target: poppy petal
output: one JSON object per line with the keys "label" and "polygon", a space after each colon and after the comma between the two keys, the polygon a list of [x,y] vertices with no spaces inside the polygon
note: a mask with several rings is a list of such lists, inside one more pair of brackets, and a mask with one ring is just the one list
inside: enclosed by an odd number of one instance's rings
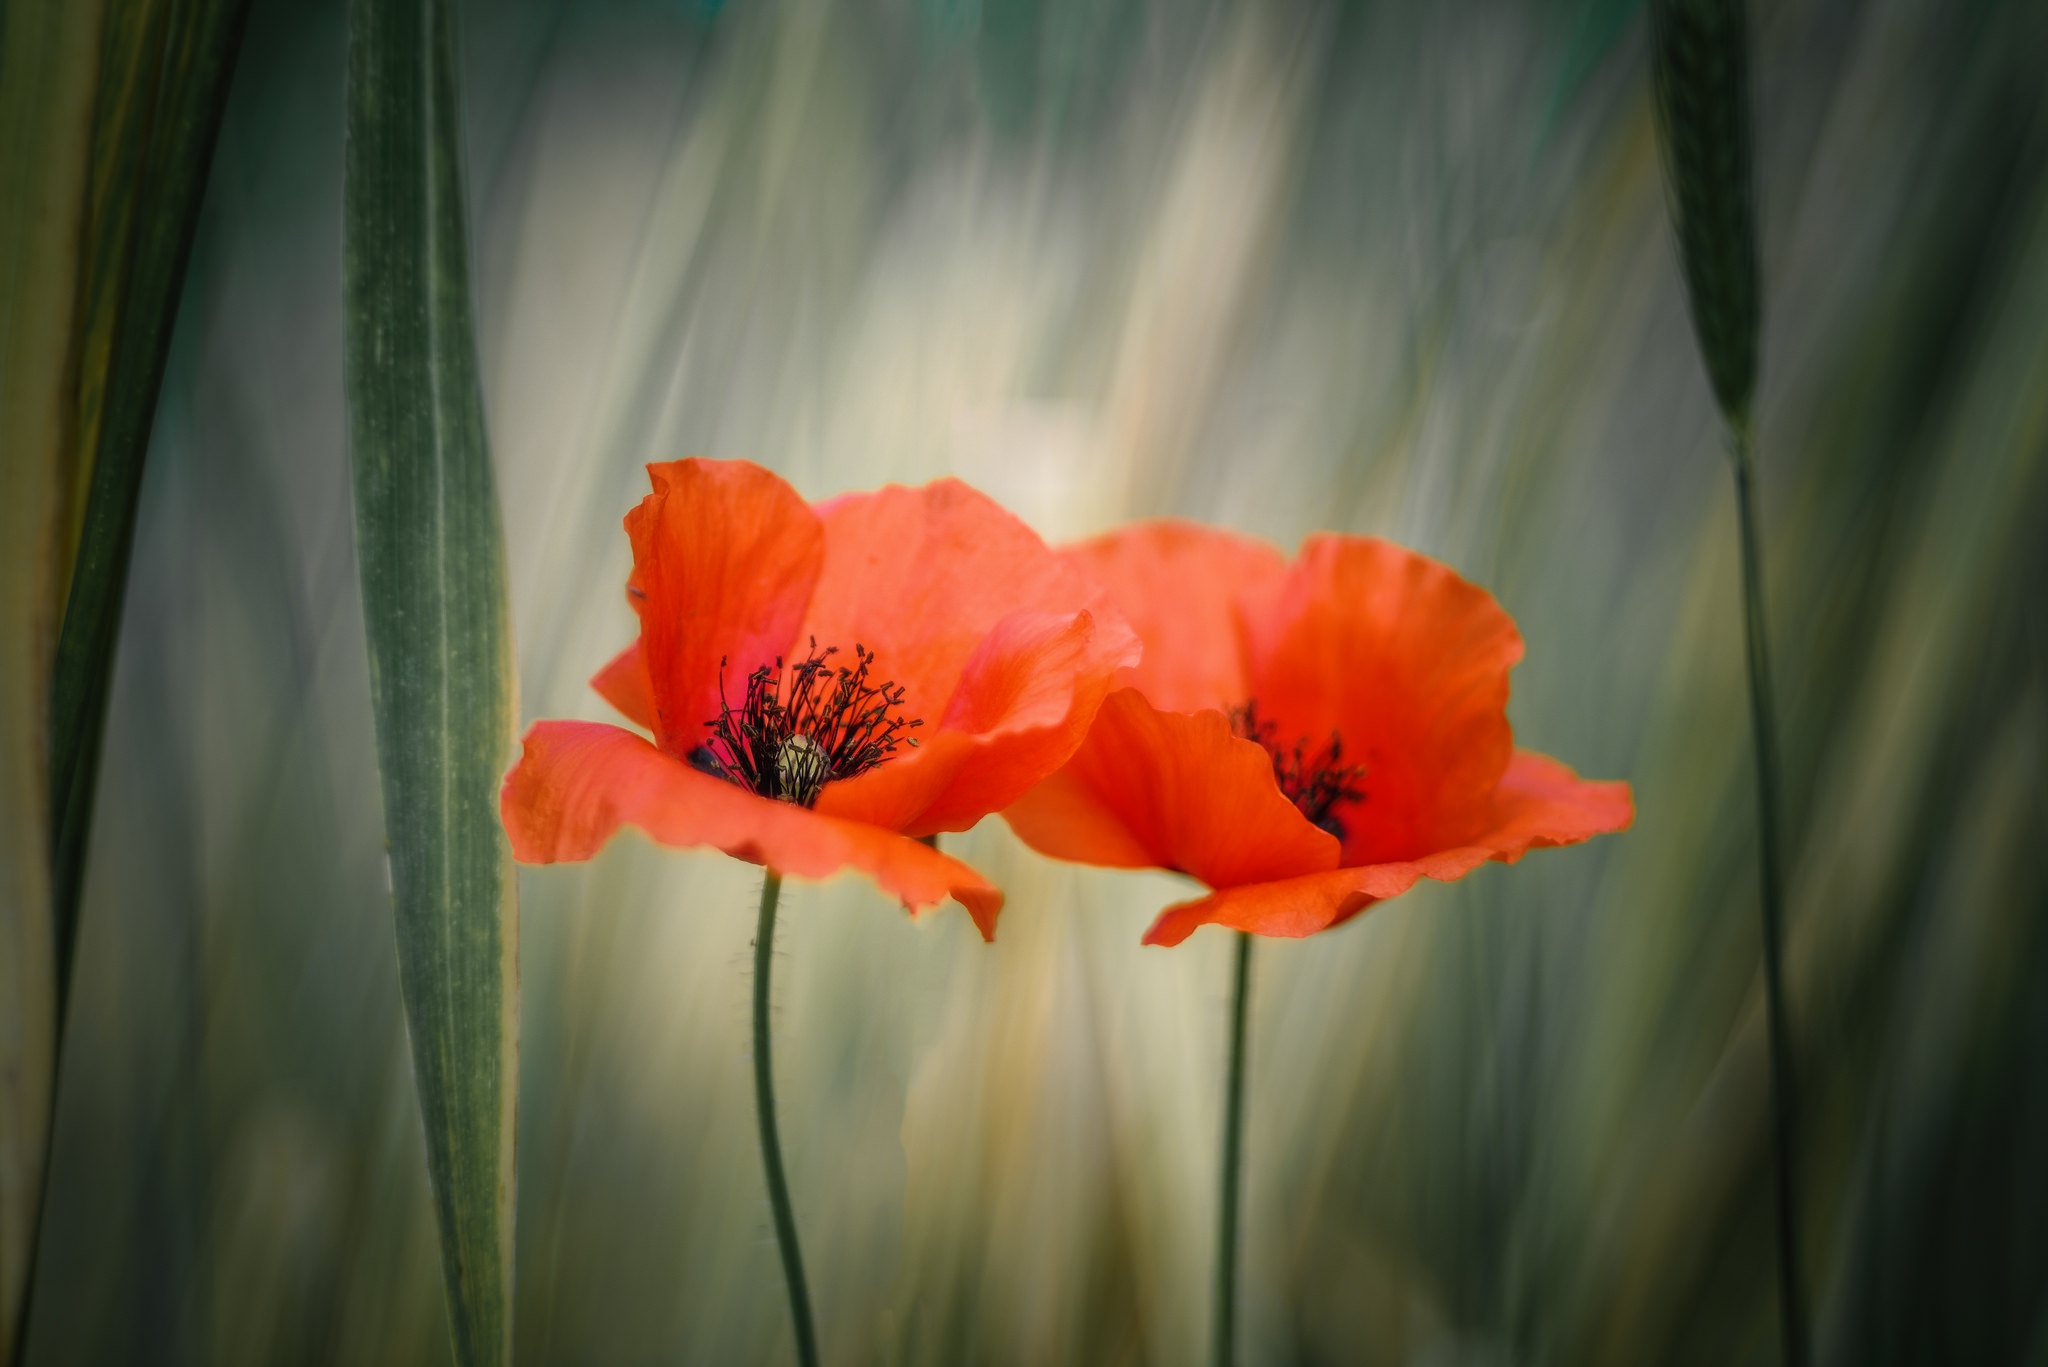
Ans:
{"label": "poppy petal", "polygon": [[1191,713],[1158,710],[1136,689],[1121,689],[1106,699],[1079,752],[1068,765],[1004,812],[1005,819],[1026,843],[1054,858],[1122,867],[1154,866],[1187,873],[1215,887],[1264,882],[1332,869],[1340,857],[1336,839],[1308,822],[1276,786],[1270,756],[1258,744],[1233,736],[1228,718],[1214,709]]}
{"label": "poppy petal", "polygon": [[1144,644],[1143,658],[1117,676],[1117,685],[1139,688],[1157,707],[1184,712],[1241,706],[1251,692],[1243,664],[1236,603],[1245,595],[1271,591],[1286,575],[1287,563],[1280,551],[1263,541],[1189,521],[1167,519],[1134,524],[1063,550],[1101,585]]}
{"label": "poppy petal", "polygon": [[920,731],[917,749],[902,748],[884,762],[860,775],[827,783],[817,798],[815,810],[841,819],[859,821],[908,834],[927,835],[933,832],[920,827],[919,818],[939,801],[973,756],[976,738],[960,733]]}
{"label": "poppy petal", "polygon": [[992,939],[1003,894],[970,867],[921,843],[895,833],[764,798],[690,767],[632,732],[602,723],[541,721],[526,733],[522,757],[505,779],[500,808],[516,859],[530,864],[590,859],[624,823],[636,826],[659,843],[680,847],[709,846],[791,876],[821,880],[847,867],[862,871],[914,913],[950,898],[964,905],[985,938]]}
{"label": "poppy petal", "polygon": [[1489,859],[1512,864],[1531,848],[1568,845],[1627,828],[1633,822],[1633,802],[1628,783],[1581,780],[1565,765],[1534,752],[1517,751],[1494,797],[1494,818],[1488,830],[1473,842],[1411,860],[1387,862],[1221,890],[1165,910],[1144,936],[1145,944],[1176,945],[1203,924],[1218,924],[1263,935],[1294,938],[1310,935],[1346,921],[1375,903],[1403,893],[1422,877],[1451,882]]}
{"label": "poppy petal", "polygon": [[1364,764],[1364,800],[1343,805],[1337,813],[1346,826],[1346,866],[1395,862],[1467,843],[1486,830],[1493,816],[1493,796],[1514,750],[1506,710],[1509,671],[1522,655],[1521,635],[1492,596],[1437,562],[1376,538],[1322,534],[1310,538],[1284,580],[1247,602],[1244,619],[1250,694],[1285,746],[1303,740],[1313,749],[1337,734],[1345,763]]}
{"label": "poppy petal", "polygon": [[824,559],[824,532],[817,517],[785,480],[748,462],[692,459],[648,466],[653,491],[624,519],[634,554],[633,589],[662,748],[684,756],[704,741],[705,723],[719,716],[721,680],[741,692],[748,673],[790,651]]}
{"label": "poppy petal", "polygon": [[816,509],[825,529],[824,566],[801,631],[825,644],[866,646],[878,656],[877,673],[905,689],[907,713],[934,727],[948,711],[964,671],[991,632],[1014,611],[1070,615],[1085,609],[1123,630],[1104,593],[1077,567],[1059,557],[1026,525],[984,495],[957,480],[943,479],[915,488],[896,486],[832,499]]}
{"label": "poppy petal", "polygon": [[1631,787],[1626,781],[1585,780],[1560,761],[1533,751],[1517,749],[1495,795],[1496,820],[1484,841],[1503,862],[1512,862],[1529,849],[1577,844],[1596,836],[1626,830],[1632,825],[1635,813]]}
{"label": "poppy petal", "polygon": [[1067,614],[1018,611],[1001,620],[969,659],[937,731],[865,775],[826,787],[817,809],[915,834],[964,830],[989,813],[1009,805],[1072,756],[1081,744],[1117,670],[1138,653],[1136,638],[1115,618],[1105,621],[1085,611]]}
{"label": "poppy petal", "polygon": [[652,685],[641,643],[637,638],[634,642],[604,666],[590,681],[591,687],[627,719],[650,732],[657,732],[658,723]]}

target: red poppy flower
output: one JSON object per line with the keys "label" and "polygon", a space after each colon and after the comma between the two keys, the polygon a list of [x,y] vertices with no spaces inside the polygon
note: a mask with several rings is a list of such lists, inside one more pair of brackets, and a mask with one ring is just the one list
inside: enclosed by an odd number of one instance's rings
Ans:
{"label": "red poppy flower", "polygon": [[1146,943],[1175,945],[1207,922],[1272,936],[1301,937],[1329,928],[1424,878],[1455,880],[1488,859],[1512,863],[1531,847],[1571,844],[1628,826],[1634,813],[1626,783],[1582,781],[1559,762],[1514,747],[1507,716],[1508,674],[1524,649],[1515,625],[1490,595],[1436,562],[1378,539],[1327,534],[1310,537],[1292,565],[1265,543],[1188,523],[1168,521],[1133,526],[1063,552],[1097,578],[1145,644],[1143,660],[1123,671],[1075,759],[1004,814],[1022,839],[1053,857],[1112,867],[1157,867],[1185,872],[1210,886],[1210,895],[1166,909],[1146,934]]}
{"label": "red poppy flower", "polygon": [[952,896],[990,939],[1002,895],[974,870],[914,837],[964,829],[1016,799],[1075,753],[1118,668],[1137,658],[1137,640],[1090,578],[987,498],[955,480],[848,495],[810,507],[778,476],[748,463],[692,460],[649,466],[653,490],[624,520],[635,558],[628,593],[641,621],[640,639],[594,677],[592,686],[654,739],[602,722],[539,721],[526,733],[523,756],[505,781],[500,807],[516,858],[533,864],[590,858],[623,823],[671,846],[710,846],[783,873],[818,879],[850,866],[867,874],[914,912]]}

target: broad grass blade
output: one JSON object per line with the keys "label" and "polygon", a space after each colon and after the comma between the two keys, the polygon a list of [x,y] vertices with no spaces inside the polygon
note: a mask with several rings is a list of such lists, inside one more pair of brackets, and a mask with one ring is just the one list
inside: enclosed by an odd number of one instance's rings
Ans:
{"label": "broad grass blade", "polygon": [[59,1031],[69,991],[100,752],[144,465],[181,290],[249,0],[126,0],[111,11],[101,62],[83,237],[84,290],[81,301],[74,476],[78,519],[62,531],[74,549],[51,696],[52,883]]}
{"label": "broad grass blade", "polygon": [[497,817],[497,791],[512,735],[513,703],[504,548],[482,409],[470,302],[453,15],[444,0],[351,0],[344,207],[347,399],[358,549],[396,922],[399,967],[440,1236],[456,1360],[466,1365],[509,1362],[517,1035],[517,918],[510,854]]}
{"label": "broad grass blade", "polygon": [[0,1108],[0,1363],[16,1348],[32,1271],[56,1062],[68,989],[98,753],[143,465],[179,292],[248,0],[117,0],[117,4],[43,5],[19,2],[6,6],[0,49],[0,200],[9,207],[0,235],[0,387],[0,438],[6,446],[5,682],[0,682],[7,884],[0,926],[7,968],[0,1036],[0,1075],[9,1079]]}
{"label": "broad grass blade", "polygon": [[0,1080],[0,1363],[11,1361],[16,1347],[43,1183],[53,1075],[56,1001],[49,874],[48,692],[61,590],[62,534],[74,451],[70,439],[82,219],[104,5],[12,0],[0,9]]}

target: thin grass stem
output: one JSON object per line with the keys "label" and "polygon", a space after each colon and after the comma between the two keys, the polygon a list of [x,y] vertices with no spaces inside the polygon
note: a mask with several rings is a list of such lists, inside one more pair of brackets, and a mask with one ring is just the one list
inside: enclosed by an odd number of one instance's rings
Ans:
{"label": "thin grass stem", "polygon": [[1810,1359],[1804,1300],[1800,1284],[1799,1239],[1794,1160],[1798,1108],[1797,1092],[1782,971],[1783,915],[1783,878],[1780,845],[1780,764],[1770,675],[1761,547],[1756,506],[1752,428],[1746,414],[1730,425],[1741,543],[1748,673],[1758,795],[1763,950],[1771,1069],[1775,1214],[1783,1354],[1787,1367],[1806,1367]]}
{"label": "thin grass stem", "polygon": [[1213,1357],[1216,1367],[1231,1367],[1235,1360],[1237,1271],[1244,1119],[1245,1062],[1252,934],[1240,930],[1237,935],[1219,1196],[1216,1283],[1213,1313]]}
{"label": "thin grass stem", "polygon": [[779,873],[767,871],[761,895],[755,948],[753,1010],[753,1053],[758,1124],[766,1184],[773,1214],[777,1242],[789,1296],[798,1360],[802,1367],[816,1367],[818,1356],[808,1291],[780,1147],[774,1097],[769,1012],[773,936],[781,882]]}

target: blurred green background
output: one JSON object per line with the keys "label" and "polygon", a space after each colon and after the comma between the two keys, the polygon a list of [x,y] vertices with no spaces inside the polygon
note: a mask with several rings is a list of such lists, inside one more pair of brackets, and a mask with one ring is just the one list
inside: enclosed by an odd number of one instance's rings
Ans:
{"label": "blurred green background", "polygon": [[[1186,0],[763,0],[497,4],[466,6],[464,79],[483,373],[510,551],[522,717],[606,714],[583,681],[631,634],[620,519],[653,460],[698,453],[761,460],[810,495],[958,473],[1058,539],[1165,512],[1217,520],[1290,545],[1315,527],[1384,533],[1443,558],[1501,598],[1530,642],[1510,710],[1522,742],[1637,790],[1633,832],[1415,892],[1330,935],[1261,945],[1253,998],[1244,1309],[1249,1360],[1263,1363],[1606,1364],[1775,1362],[1758,919],[1732,494],[1669,243],[1638,6],[1622,1],[1205,4]],[[1806,1269],[1822,1363],[2048,1363],[2048,301],[2048,10],[2035,1],[1811,0],[1753,10],[1766,327],[1759,447],[1790,798],[1790,981],[1805,1089]],[[30,1363],[445,1362],[445,1314],[397,987],[349,499],[341,373],[342,6],[257,0],[226,118],[150,457],[94,834]],[[1228,967],[1220,931],[1164,952],[1137,943],[1177,880],[1054,867],[991,822],[948,845],[1010,891],[999,943],[985,948],[956,908],[915,923],[857,879],[789,888],[775,989],[784,1137],[829,1362],[1185,1364],[1204,1355]],[[524,872],[516,1341],[529,1364],[784,1360],[790,1339],[754,1142],[745,1017],[757,871],[624,836],[593,864]]]}

